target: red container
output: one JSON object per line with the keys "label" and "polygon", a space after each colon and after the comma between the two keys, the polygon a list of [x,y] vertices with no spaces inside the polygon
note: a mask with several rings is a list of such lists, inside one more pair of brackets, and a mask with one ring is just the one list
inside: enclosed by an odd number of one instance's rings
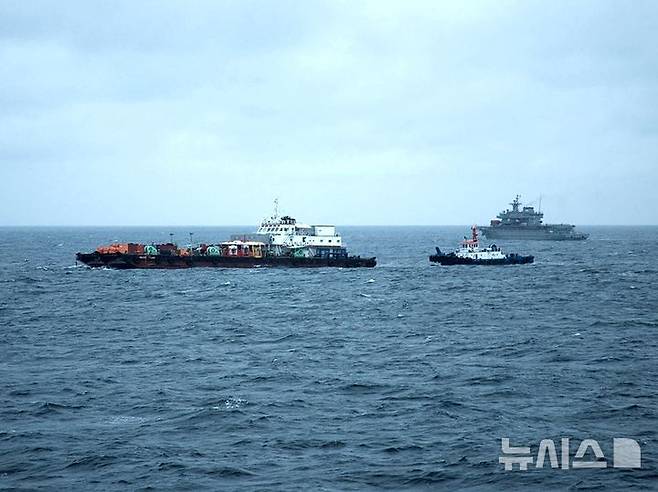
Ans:
{"label": "red container", "polygon": [[144,253],[144,245],[135,243],[128,243],[128,254],[136,254],[140,255]]}
{"label": "red container", "polygon": [[176,250],[176,245],[175,245],[171,243],[167,243],[163,244],[160,244],[156,246],[159,252],[165,251],[172,252]]}

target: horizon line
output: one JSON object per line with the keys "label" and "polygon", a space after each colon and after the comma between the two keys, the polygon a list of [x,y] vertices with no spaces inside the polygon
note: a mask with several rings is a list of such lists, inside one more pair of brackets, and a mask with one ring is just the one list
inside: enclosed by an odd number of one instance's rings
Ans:
{"label": "horizon line", "polygon": [[[205,224],[132,224],[108,224],[104,225],[94,224],[0,224],[0,228],[28,228],[32,227],[37,228],[140,228],[158,228],[163,227],[178,228],[187,227],[192,228],[196,227],[201,228],[224,227],[254,227],[254,224],[217,224],[213,225]],[[335,224],[335,227],[470,227],[475,224],[469,224]],[[656,227],[658,224],[577,224],[576,227]],[[479,228],[484,225],[478,225]]]}

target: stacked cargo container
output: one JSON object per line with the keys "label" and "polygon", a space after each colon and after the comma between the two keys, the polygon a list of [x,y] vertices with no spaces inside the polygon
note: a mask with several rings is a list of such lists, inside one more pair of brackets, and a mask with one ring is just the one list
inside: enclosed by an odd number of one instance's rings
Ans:
{"label": "stacked cargo container", "polygon": [[108,246],[102,246],[98,247],[96,251],[102,254],[144,254],[144,246],[140,244],[134,243],[116,243]]}

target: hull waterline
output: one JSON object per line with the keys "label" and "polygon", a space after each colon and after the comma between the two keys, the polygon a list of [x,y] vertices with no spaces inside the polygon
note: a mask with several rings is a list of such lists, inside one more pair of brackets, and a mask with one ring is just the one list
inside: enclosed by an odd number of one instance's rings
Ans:
{"label": "hull waterline", "polygon": [[534,262],[534,256],[509,255],[502,259],[494,259],[490,260],[486,259],[475,259],[462,257],[452,254],[443,254],[441,255],[431,255],[429,258],[430,262],[445,265],[503,265],[526,264]]}
{"label": "hull waterline", "polygon": [[577,232],[570,232],[566,233],[540,229],[501,227],[502,226],[495,227],[489,226],[480,228],[484,236],[488,239],[519,240],[537,240],[560,241],[573,241],[586,240],[589,236],[589,234]]}
{"label": "hull waterline", "polygon": [[244,268],[267,267],[289,267],[308,268],[331,267],[354,268],[364,267],[369,268],[376,266],[376,258],[347,257],[343,258],[293,257],[264,257],[260,258],[250,257],[198,256],[135,255],[118,253],[112,254],[95,253],[80,253],[76,254],[76,260],[88,266],[96,268],[131,269],[175,269],[198,268]]}

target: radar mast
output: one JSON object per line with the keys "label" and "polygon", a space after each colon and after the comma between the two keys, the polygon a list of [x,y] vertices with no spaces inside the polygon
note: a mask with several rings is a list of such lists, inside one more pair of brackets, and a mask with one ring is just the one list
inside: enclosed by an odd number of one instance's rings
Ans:
{"label": "radar mast", "polygon": [[520,195],[517,194],[514,200],[509,204],[512,205],[513,209],[514,212],[518,212],[520,203]]}
{"label": "radar mast", "polygon": [[274,208],[273,219],[277,219],[279,215],[279,202],[278,197],[274,199]]}

